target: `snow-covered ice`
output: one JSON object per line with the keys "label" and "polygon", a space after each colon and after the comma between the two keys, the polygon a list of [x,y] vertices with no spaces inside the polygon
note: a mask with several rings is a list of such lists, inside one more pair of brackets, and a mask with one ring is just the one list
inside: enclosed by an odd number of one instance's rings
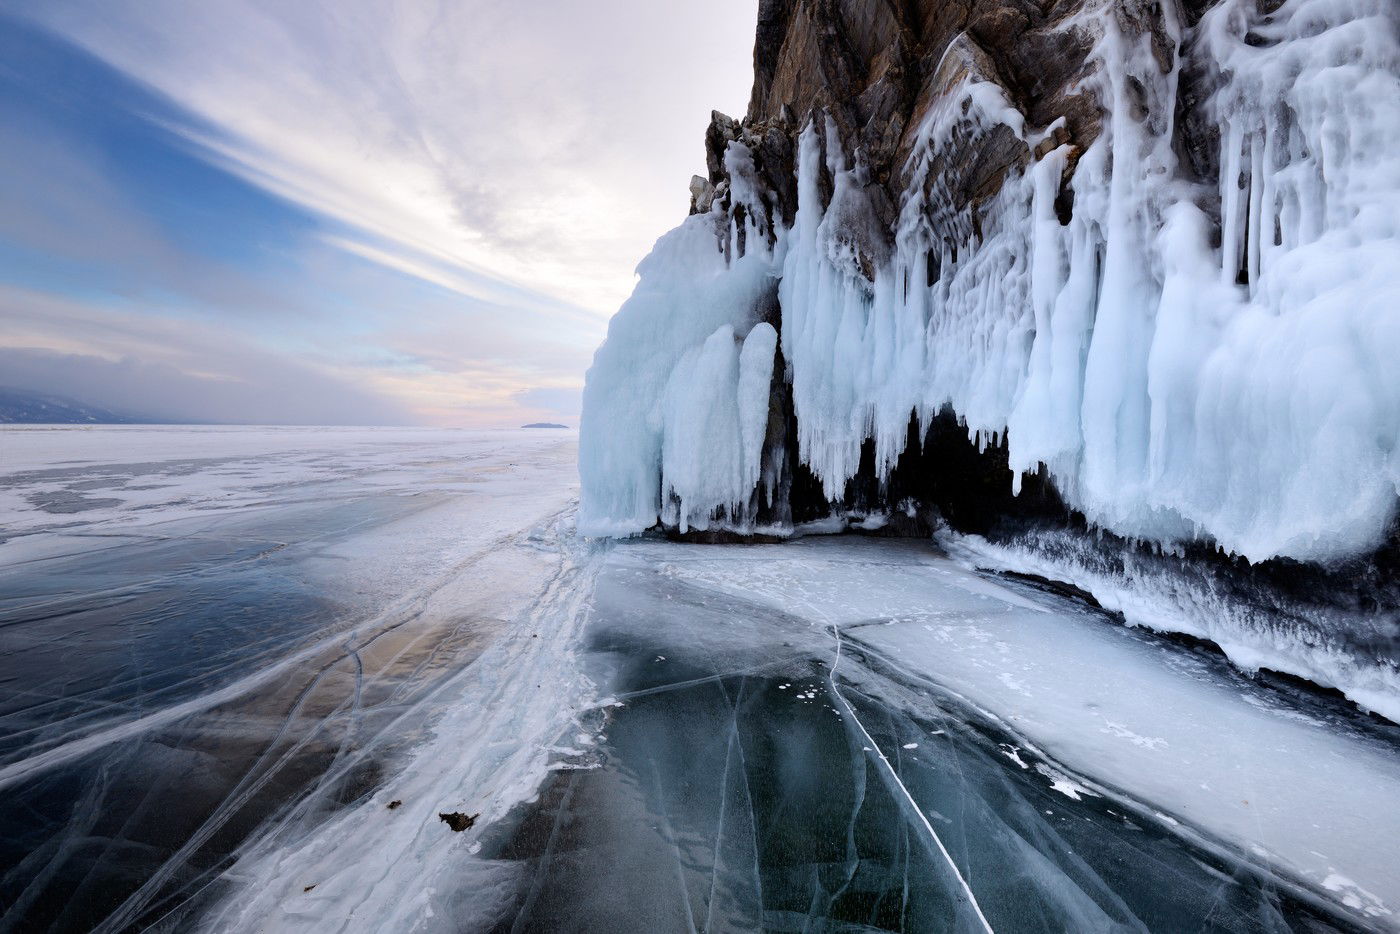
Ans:
{"label": "snow-covered ice", "polygon": [[[154,924],[213,930],[395,931],[788,929],[847,924],[890,930],[1288,930],[1321,921],[1344,928],[1394,928],[1400,896],[1400,736],[1337,700],[1242,675],[1218,658],[1131,628],[1061,596],[972,571],[923,542],[826,537],[758,547],[586,541],[572,531],[572,436],[507,433],[221,431],[173,429],[17,433],[1,483],[21,529],[0,546],[5,684],[0,720],[5,922],[110,930]],[[480,815],[458,834],[439,814]],[[169,483],[165,505],[136,488]]]}
{"label": "snow-covered ice", "polygon": [[1357,586],[1362,598],[1352,606],[1308,602],[1288,594],[1250,592],[1248,587],[1230,579],[1231,569],[1194,566],[1169,553],[1161,554],[1120,543],[1115,546],[1066,530],[1034,529],[997,543],[975,535],[957,535],[945,530],[937,537],[953,556],[969,567],[1034,576],[1071,585],[1091,595],[1103,607],[1121,615],[1127,624],[1165,632],[1184,634],[1213,643],[1242,671],[1272,670],[1305,678],[1315,684],[1338,690],[1359,706],[1400,724],[1400,661],[1395,657],[1399,630],[1394,614],[1377,610],[1364,599],[1375,578],[1362,578]]}

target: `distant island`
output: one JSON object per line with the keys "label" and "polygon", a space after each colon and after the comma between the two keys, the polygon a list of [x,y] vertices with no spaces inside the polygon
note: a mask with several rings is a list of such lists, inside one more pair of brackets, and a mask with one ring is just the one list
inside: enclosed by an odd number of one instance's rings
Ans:
{"label": "distant island", "polygon": [[538,422],[536,423],[530,423],[522,426],[522,428],[533,429],[566,429],[570,426],[556,423],[544,422]]}
{"label": "distant island", "polygon": [[39,393],[12,387],[0,387],[0,424],[122,424],[147,423],[159,420],[115,412],[70,398]]}

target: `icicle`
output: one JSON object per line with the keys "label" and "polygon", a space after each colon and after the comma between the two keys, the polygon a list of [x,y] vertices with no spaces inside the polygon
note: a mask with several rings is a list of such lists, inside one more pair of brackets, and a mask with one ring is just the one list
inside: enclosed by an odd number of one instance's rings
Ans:
{"label": "icicle", "polygon": [[[581,528],[605,532],[636,532],[665,515],[701,528],[718,516],[740,526],[765,469],[753,459],[763,366],[743,362],[770,338],[755,329],[754,309],[777,274],[783,348],[795,411],[797,452],[835,501],[859,468],[863,441],[874,441],[876,479],[885,482],[904,448],[911,413],[926,428],[933,414],[950,405],[977,446],[1006,442],[1015,490],[1041,463],[1067,502],[1100,526],[1132,539],[1167,543],[1204,536],[1235,555],[1324,559],[1374,548],[1394,515],[1400,481],[1400,147],[1400,45],[1394,0],[1290,0],[1266,18],[1251,0],[1220,0],[1183,36],[1171,3],[1160,8],[1159,35],[1129,34],[1117,0],[1085,15],[1099,32],[1091,79],[1106,113],[1105,126],[1072,169],[1073,213],[1064,227],[1053,209],[1071,153],[1063,147],[1033,159],[1042,140],[995,84],[964,75],[929,105],[913,134],[892,246],[871,205],[860,159],[843,150],[835,122],[820,116],[797,139],[797,216],[770,251],[764,225],[772,220],[746,147],[733,143],[725,155],[732,215],[696,216],[659,242],[590,371],[583,429]],[[1219,173],[1212,190],[1187,178],[1173,156],[1178,60],[1185,57],[1213,91],[1198,114],[1219,130]],[[1026,165],[1011,165],[995,194],[968,209],[946,187],[944,153],[1007,130],[1026,143]],[[727,266],[713,251],[715,217],[749,246]],[[722,391],[692,384],[663,407],[663,388],[687,372],[726,383]],[[709,459],[709,473],[692,473],[680,453]],[[818,185],[824,173],[832,180],[831,202],[824,205]],[[972,54],[956,40],[944,59]],[[1176,50],[1159,61],[1162,34]]]}

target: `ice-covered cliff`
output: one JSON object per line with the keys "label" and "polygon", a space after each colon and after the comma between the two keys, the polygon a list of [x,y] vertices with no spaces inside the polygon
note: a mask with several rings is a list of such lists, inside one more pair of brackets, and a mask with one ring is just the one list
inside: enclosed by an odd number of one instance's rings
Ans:
{"label": "ice-covered cliff", "polygon": [[[742,123],[717,114],[706,137],[710,176],[693,181],[693,215],[657,243],[588,374],[581,438],[582,531],[617,536],[661,525],[681,532],[778,533],[823,516],[870,525],[939,516],[961,532],[1007,531],[1003,516],[1050,516],[1130,542],[1227,555],[1244,576],[1281,577],[1279,558],[1342,581],[1348,610],[1373,621],[1372,655],[1393,656],[1396,616],[1375,615],[1372,581],[1393,597],[1400,437],[1400,4],[1386,0],[762,0],[752,100]],[[1387,690],[1400,684],[1392,657],[1379,676]]]}

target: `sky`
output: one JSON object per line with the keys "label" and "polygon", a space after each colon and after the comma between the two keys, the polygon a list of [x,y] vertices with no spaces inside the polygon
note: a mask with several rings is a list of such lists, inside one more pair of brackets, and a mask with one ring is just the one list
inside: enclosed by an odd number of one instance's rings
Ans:
{"label": "sky", "polygon": [[576,422],[583,375],[611,315],[631,291],[635,267],[657,237],[685,218],[690,175],[704,172],[703,134],[712,109],[742,115],[750,87],[757,0],[296,0],[0,0],[0,385],[62,395],[105,408],[169,420],[262,423],[507,426],[535,420]]}

